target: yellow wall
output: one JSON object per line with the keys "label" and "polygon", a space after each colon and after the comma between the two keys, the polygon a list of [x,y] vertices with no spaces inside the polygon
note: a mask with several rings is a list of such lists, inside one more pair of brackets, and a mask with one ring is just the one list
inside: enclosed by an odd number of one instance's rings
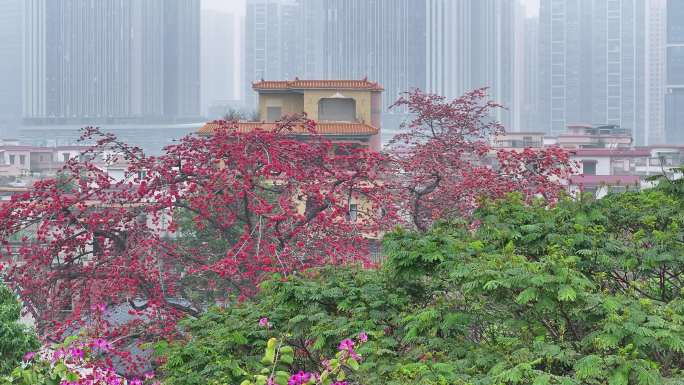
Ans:
{"label": "yellow wall", "polygon": [[278,106],[282,108],[282,113],[287,115],[300,113],[304,111],[303,97],[301,93],[261,93],[259,96],[259,112],[260,120],[265,121],[267,117],[267,107],[274,107]]}
{"label": "yellow wall", "polygon": [[308,118],[314,120],[318,121],[318,104],[320,99],[332,97],[338,93],[345,97],[354,98],[356,105],[356,118],[360,121],[364,122],[368,124],[372,124],[371,104],[371,91],[339,90],[305,90],[304,93],[287,92],[279,93],[259,93],[259,112],[260,120],[266,120],[267,114],[267,107],[274,106],[281,106],[283,114],[306,113]]}
{"label": "yellow wall", "polygon": [[305,91],[304,98],[304,112],[306,112],[309,118],[318,121],[318,104],[320,99],[332,97],[338,93],[345,97],[349,97],[354,99],[356,104],[356,118],[360,121],[370,124],[371,120],[371,91],[331,90],[312,90],[310,91]]}

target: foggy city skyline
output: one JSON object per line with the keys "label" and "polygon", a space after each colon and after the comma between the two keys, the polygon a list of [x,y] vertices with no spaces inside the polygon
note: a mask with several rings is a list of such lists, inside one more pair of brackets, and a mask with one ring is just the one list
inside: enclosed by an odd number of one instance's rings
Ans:
{"label": "foggy city skyline", "polygon": [[[141,136],[154,152],[179,135],[192,132],[204,121],[218,118],[230,110],[255,111],[257,98],[251,84],[257,80],[328,79],[368,79],[384,85],[381,132],[385,143],[408,117],[403,110],[387,108],[403,92],[415,87],[453,98],[473,88],[488,87],[492,98],[507,107],[495,116],[510,131],[531,131],[557,135],[565,131],[568,124],[615,124],[631,132],[635,144],[684,143],[678,81],[673,72],[679,64],[678,19],[667,16],[678,12],[679,3],[665,0],[581,0],[573,3],[562,0],[259,0],[106,0],[87,9],[83,0],[0,0],[0,56],[0,76],[5,88],[0,91],[0,134],[37,144],[74,142],[76,128],[88,124],[102,125],[132,138]],[[86,21],[102,19],[97,25]],[[165,130],[174,134],[157,136]]]}
{"label": "foggy city skyline", "polygon": [[622,384],[627,385],[684,384],[684,0],[0,0],[0,385],[208,385]]}

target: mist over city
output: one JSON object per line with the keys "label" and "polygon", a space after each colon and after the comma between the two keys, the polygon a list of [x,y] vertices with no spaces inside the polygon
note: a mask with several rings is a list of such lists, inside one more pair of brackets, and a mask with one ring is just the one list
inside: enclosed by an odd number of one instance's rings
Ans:
{"label": "mist over city", "polygon": [[684,384],[684,0],[0,0],[0,385],[475,385]]}
{"label": "mist over city", "polygon": [[568,124],[616,125],[631,132],[635,145],[684,143],[680,103],[678,2],[661,0],[596,1],[438,0],[290,0],[256,1],[234,0],[153,1],[130,0],[90,2],[75,1],[3,0],[0,4],[0,84],[0,136],[33,144],[73,144],[75,128],[93,124],[116,132],[156,153],[167,141],[193,131],[202,122],[220,117],[230,110],[256,111],[257,96],[251,85],[258,80],[328,79],[369,79],[384,86],[382,138],[386,143],[405,120],[404,111],[388,108],[404,92],[417,88],[451,98],[475,88],[488,87],[490,97],[507,108],[494,116],[511,132],[543,132],[554,136],[565,131]]}

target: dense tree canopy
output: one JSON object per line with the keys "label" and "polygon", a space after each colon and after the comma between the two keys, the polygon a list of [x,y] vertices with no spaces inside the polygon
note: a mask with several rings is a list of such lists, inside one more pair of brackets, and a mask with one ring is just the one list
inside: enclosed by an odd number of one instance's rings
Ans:
{"label": "dense tree canopy", "polygon": [[[684,383],[684,301],[682,296],[684,261],[684,199],[656,190],[646,192],[611,195],[601,200],[563,200],[552,210],[538,201],[529,206],[518,194],[487,204],[475,211],[472,219],[442,222],[426,233],[397,231],[385,237],[389,260],[381,271],[337,267],[313,270],[303,275],[268,281],[256,297],[235,307],[212,310],[198,320],[186,322],[187,341],[161,348],[166,360],[163,372],[171,384],[239,382],[242,372],[256,365],[265,335],[276,332],[290,336],[288,343],[296,347],[296,366],[307,371],[322,367],[321,359],[334,350],[336,341],[365,331],[370,340],[360,351],[364,358],[351,384],[671,384]],[[269,320],[270,330],[254,327],[265,316]]]}
{"label": "dense tree canopy", "polygon": [[503,107],[487,99],[486,89],[476,89],[452,100],[436,95],[414,90],[405,94],[394,105],[408,110],[412,118],[403,124],[403,131],[393,138],[389,148],[391,163],[394,169],[386,187],[393,192],[407,226],[426,232],[434,221],[470,214],[482,198],[499,198],[509,192],[516,191],[521,193],[527,198],[542,196],[552,203],[564,189],[563,182],[574,170],[567,151],[555,147],[540,149],[504,149],[493,146],[497,136],[504,132],[502,125],[491,118],[497,110]]}
{"label": "dense tree canopy", "polygon": [[[28,191],[0,204],[0,239],[6,275],[37,322],[40,334],[54,340],[87,326],[87,331],[126,347],[131,341],[151,341],[176,335],[176,321],[185,316],[199,317],[211,305],[243,300],[257,293],[258,283],[276,273],[285,278],[313,267],[369,264],[370,244],[385,231],[398,225],[426,232],[435,221],[470,215],[483,199],[499,198],[509,191],[521,191],[526,202],[538,196],[553,204],[572,168],[567,153],[559,149],[508,151],[493,148],[490,141],[502,128],[490,119],[497,105],[488,101],[485,90],[476,90],[454,101],[415,90],[396,103],[407,108],[414,118],[386,153],[340,144],[316,133],[316,124],[302,116],[285,117],[274,130],[239,131],[234,122],[218,122],[220,127],[212,136],[189,136],[166,148],[161,156],[152,157],[95,128],[85,129],[84,138],[96,144],[79,159],[70,160],[56,178],[38,182]],[[129,164],[123,179],[113,179],[96,159],[125,163]]]}

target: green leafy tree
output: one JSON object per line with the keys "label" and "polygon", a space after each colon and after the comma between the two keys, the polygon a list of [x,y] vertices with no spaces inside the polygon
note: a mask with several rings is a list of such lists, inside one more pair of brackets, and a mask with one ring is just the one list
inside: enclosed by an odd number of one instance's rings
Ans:
{"label": "green leafy tree", "polygon": [[439,351],[458,365],[456,383],[519,384],[648,384],[681,383],[684,373],[684,312],[682,272],[684,268],[684,218],[681,198],[661,191],[611,195],[599,201],[564,201],[552,210],[541,204],[526,207],[518,196],[484,206],[471,222],[441,224],[426,235],[398,232],[391,235],[387,243],[391,257],[389,265],[397,280],[440,281],[442,295],[439,302],[407,318],[407,336],[417,343],[430,344],[434,337],[445,338],[462,348]]}
{"label": "green leafy tree", "polygon": [[[563,200],[551,209],[543,202],[528,204],[518,195],[482,205],[470,219],[440,223],[424,234],[398,230],[385,237],[385,251],[389,259],[381,270],[364,270],[351,267],[323,268],[299,276],[277,277],[263,284],[257,297],[229,308],[210,310],[204,317],[184,323],[187,341],[160,346],[159,353],[167,358],[163,370],[168,384],[234,383],[246,372],[256,371],[268,332],[287,336],[287,344],[295,349],[292,368],[308,371],[320,370],[323,358],[335,351],[335,342],[365,330],[370,340],[359,351],[364,358],[349,380],[349,384],[440,384],[606,384],[613,385],[680,384],[684,382],[684,199],[666,189],[610,195],[598,201],[586,197],[576,200]],[[256,326],[262,317],[269,318],[269,330]]]}
{"label": "green leafy tree", "polygon": [[0,283],[0,374],[7,374],[20,362],[25,353],[35,350],[39,347],[39,341],[33,332],[25,326],[19,323],[21,307],[14,293],[5,286]]}

